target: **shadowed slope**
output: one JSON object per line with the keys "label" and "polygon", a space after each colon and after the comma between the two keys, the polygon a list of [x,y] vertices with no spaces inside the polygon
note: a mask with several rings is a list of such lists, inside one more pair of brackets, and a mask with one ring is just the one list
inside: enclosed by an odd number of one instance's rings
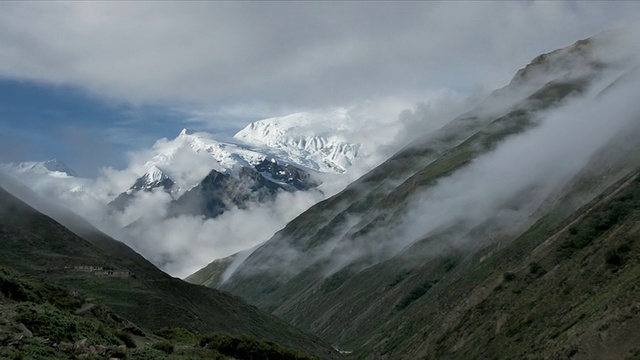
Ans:
{"label": "shadowed slope", "polygon": [[[94,298],[143,327],[154,330],[166,327],[182,327],[199,332],[224,331],[233,334],[246,334],[268,339],[329,358],[338,355],[318,340],[294,328],[278,318],[264,313],[229,294],[190,284],[165,274],[125,245],[95,230],[88,236],[89,230],[84,224],[83,237],[78,236],[50,218],[40,213],[0,188],[0,263],[10,266],[24,273],[34,275],[71,288],[80,290],[85,296]],[[93,267],[96,271],[86,270],[88,266]]]}

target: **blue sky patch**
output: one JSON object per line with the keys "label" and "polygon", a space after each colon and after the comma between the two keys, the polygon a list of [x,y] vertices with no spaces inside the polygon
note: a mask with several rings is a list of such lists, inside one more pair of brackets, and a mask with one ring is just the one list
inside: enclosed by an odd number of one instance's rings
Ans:
{"label": "blue sky patch", "polygon": [[52,158],[58,158],[82,175],[92,177],[96,175],[100,167],[107,166],[123,169],[127,164],[127,151],[148,148],[158,139],[163,137],[174,138],[183,126],[185,115],[167,106],[137,106],[103,100],[90,95],[80,89],[68,86],[57,86],[33,82],[2,79],[0,83],[0,153],[0,162],[46,160]]}

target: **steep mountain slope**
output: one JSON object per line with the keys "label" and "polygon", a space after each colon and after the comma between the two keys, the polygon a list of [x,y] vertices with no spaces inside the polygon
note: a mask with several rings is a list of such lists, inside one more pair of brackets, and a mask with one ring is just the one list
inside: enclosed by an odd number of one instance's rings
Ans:
{"label": "steep mountain slope", "polygon": [[[589,300],[595,289],[602,289],[602,300],[623,296],[620,307],[632,306],[631,282],[636,266],[617,270],[624,282],[605,287],[591,282],[587,272],[583,280],[573,282],[579,257],[585,269],[603,267],[601,243],[612,249],[611,260],[636,258],[636,248],[613,243],[610,230],[631,226],[637,207],[608,194],[635,192],[633,179],[640,164],[640,110],[634,101],[639,80],[637,50],[620,47],[621,33],[607,33],[541,56],[519,71],[508,86],[495,92],[479,106],[403,150],[339,194],[310,208],[250,256],[221,288],[228,290],[362,358],[484,358],[494,356],[524,357],[526,351],[552,356],[582,354],[591,341],[584,337],[571,337],[573,329],[586,329],[611,313],[591,306]],[[519,293],[542,297],[546,288],[572,282],[574,303],[560,297],[537,308]],[[588,241],[562,242],[555,235],[571,221],[587,230],[591,225],[599,229],[587,236]],[[632,342],[618,329],[602,346],[602,354],[612,354],[614,343],[626,344],[619,351],[629,351]],[[556,267],[561,269],[555,280],[525,289],[525,283]],[[546,319],[557,312],[571,315],[558,320],[555,333],[545,333]],[[569,249],[566,257],[545,256],[540,244]],[[595,226],[582,213],[595,210],[607,225]],[[626,205],[624,216],[608,218],[608,208],[617,208],[620,201]],[[502,292],[508,281],[519,283],[519,287]],[[590,310],[583,315],[573,313],[575,307]],[[542,349],[543,338],[555,343]],[[506,296],[494,299],[494,292]],[[501,309],[509,309],[501,319]]]}
{"label": "steep mountain slope", "polygon": [[0,262],[20,271],[79,291],[84,295],[95,299],[147,329],[158,330],[164,327],[182,327],[199,332],[223,331],[233,334],[249,334],[305,350],[322,357],[336,357],[335,353],[317,339],[299,331],[273,316],[265,314],[234,296],[186,283],[165,274],[125,245],[102,234],[76,218],[76,230],[82,237],[70,231],[50,218],[40,213],[0,188]]}
{"label": "steep mountain slope", "polygon": [[209,287],[216,288],[222,281],[223,276],[226,270],[242,253],[237,253],[225,258],[215,260],[195,273],[185,278],[184,280],[189,283],[203,285]]}
{"label": "steep mountain slope", "polygon": [[104,305],[96,304],[94,299],[84,297],[77,292],[47,283],[42,279],[25,276],[0,265],[0,359],[101,359],[124,358],[132,360],[159,359],[169,360],[228,359],[251,358],[257,360],[277,359],[300,360],[313,360],[317,357],[268,341],[245,335],[235,336],[219,332],[202,335],[195,334],[183,328],[172,328],[151,332],[142,329]]}

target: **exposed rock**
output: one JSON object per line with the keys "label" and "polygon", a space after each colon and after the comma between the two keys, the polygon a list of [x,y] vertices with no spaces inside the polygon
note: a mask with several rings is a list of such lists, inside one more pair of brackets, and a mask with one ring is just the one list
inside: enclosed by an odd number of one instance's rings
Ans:
{"label": "exposed rock", "polygon": [[18,328],[21,332],[24,337],[29,338],[33,337],[33,333],[22,323],[21,322],[18,326]]}

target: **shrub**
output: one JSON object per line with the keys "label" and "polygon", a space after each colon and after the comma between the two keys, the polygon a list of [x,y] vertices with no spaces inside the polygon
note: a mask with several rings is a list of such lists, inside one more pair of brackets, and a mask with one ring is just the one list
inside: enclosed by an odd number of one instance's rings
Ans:
{"label": "shrub", "polygon": [[427,293],[436,282],[428,281],[419,286],[415,288],[395,306],[397,310],[401,310],[407,307],[413,302]]}
{"label": "shrub", "polygon": [[222,333],[215,333],[201,338],[200,345],[208,349],[215,350],[221,354],[227,356],[240,359],[265,360],[271,359],[294,360],[309,360],[314,358],[307,355],[296,350],[283,347],[273,342],[265,340],[260,340],[247,336],[241,336],[237,337]]}
{"label": "shrub", "polygon": [[175,328],[164,328],[156,332],[156,335],[160,336],[168,340],[171,340],[175,342],[184,343],[189,343],[193,344],[198,342],[198,336],[197,336],[188,330],[181,327]]}
{"label": "shrub", "polygon": [[116,337],[122,341],[124,345],[128,348],[136,348],[137,346],[132,337],[129,333],[123,331],[119,331],[116,333]]}
{"label": "shrub", "polygon": [[620,266],[623,265],[624,261],[616,249],[611,249],[606,253],[605,258],[605,260],[608,265],[616,266]]}
{"label": "shrub", "polygon": [[153,344],[152,347],[157,350],[161,351],[167,354],[172,354],[174,350],[174,345],[172,342],[166,341],[162,341]]}
{"label": "shrub", "polygon": [[536,275],[536,277],[540,277],[546,274],[547,271],[538,263],[536,262],[531,262],[529,265],[529,269],[531,274]]}
{"label": "shrub", "polygon": [[508,271],[503,274],[503,279],[506,281],[512,281],[516,279],[516,274]]}

